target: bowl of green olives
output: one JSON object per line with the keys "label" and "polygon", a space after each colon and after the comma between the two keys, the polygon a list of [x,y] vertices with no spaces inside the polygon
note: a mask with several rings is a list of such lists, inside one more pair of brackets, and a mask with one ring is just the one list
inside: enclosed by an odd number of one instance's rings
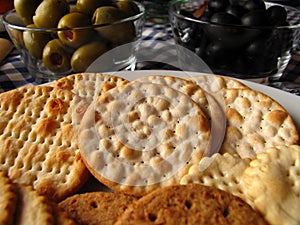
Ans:
{"label": "bowl of green olives", "polygon": [[[136,61],[136,53],[141,39],[145,10],[143,4],[129,0],[116,1],[112,0],[79,0],[72,2],[65,0],[14,0],[14,9],[6,13],[3,17],[3,23],[9,35],[15,46],[19,51],[22,59],[26,66],[29,72],[35,79],[37,83],[43,83],[52,81],[73,73],[78,73],[85,72],[92,63],[96,61],[103,64],[103,71],[96,72],[113,71],[116,69],[130,69],[134,68]],[[105,60],[98,60],[105,56]],[[120,49],[114,52],[113,49]],[[109,53],[113,51],[113,55]]]}
{"label": "bowl of green olives", "polygon": [[190,50],[203,60],[214,73],[244,79],[263,79],[278,80],[286,68],[291,57],[292,52],[297,50],[300,37],[300,11],[292,7],[259,0],[184,0],[173,2],[169,9],[169,14],[173,32],[176,43]]}

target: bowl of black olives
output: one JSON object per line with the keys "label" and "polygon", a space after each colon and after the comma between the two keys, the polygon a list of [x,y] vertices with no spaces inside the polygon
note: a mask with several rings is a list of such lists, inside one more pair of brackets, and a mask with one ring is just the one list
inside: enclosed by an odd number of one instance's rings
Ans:
{"label": "bowl of black olives", "polygon": [[[103,64],[103,70],[112,71],[134,67],[136,60],[135,55],[141,38],[145,11],[143,5],[137,2],[129,0],[116,1],[112,0],[79,0],[72,2],[65,0],[14,0],[14,9],[10,11],[3,16],[3,22],[8,33],[15,46],[19,51],[22,59],[31,75],[34,77],[37,83],[43,83],[55,80],[72,73],[77,73],[84,72],[96,61]],[[101,56],[105,59],[101,61]]]}
{"label": "bowl of black olives", "polygon": [[185,0],[181,1],[174,1],[169,8],[169,14],[175,41],[179,45],[190,50],[204,61],[214,73],[244,79],[279,79],[285,69],[291,57],[291,53],[297,49],[299,43],[300,33],[300,11],[295,8],[261,0]]}

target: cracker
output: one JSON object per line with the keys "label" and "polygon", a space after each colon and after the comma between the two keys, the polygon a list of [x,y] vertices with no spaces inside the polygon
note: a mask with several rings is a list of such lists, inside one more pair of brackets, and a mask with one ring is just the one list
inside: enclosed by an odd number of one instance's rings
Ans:
{"label": "cracker", "polygon": [[257,158],[250,162],[250,167],[246,169],[242,178],[248,195],[253,201],[255,206],[265,217],[270,224],[277,225],[287,224],[292,225],[300,224],[300,177],[299,173],[300,169],[300,146],[296,145],[290,146],[278,146],[266,149],[266,151],[257,155]]}
{"label": "cracker", "polygon": [[14,214],[16,208],[17,202],[17,196],[15,187],[10,180],[3,171],[0,171],[0,212],[1,210],[0,217],[0,224],[3,225],[9,225],[13,224]]}
{"label": "cracker", "polygon": [[180,185],[162,188],[151,193],[141,198],[128,207],[115,224],[115,225],[132,224],[130,225],[141,224],[187,224],[191,225],[214,224],[230,225],[239,224],[239,225],[248,224],[256,225],[261,224],[267,225],[262,216],[239,198],[216,188],[205,186],[198,184],[191,184],[187,185]]}
{"label": "cracker", "polygon": [[134,195],[143,195],[149,191],[159,187],[178,183],[181,176],[187,172],[188,167],[194,163],[198,163],[207,150],[210,136],[210,128],[208,120],[201,109],[189,96],[166,86],[157,84],[135,82],[131,82],[124,86],[115,88],[103,94],[94,102],[90,106],[84,115],[80,128],[79,143],[83,159],[93,175],[103,183],[112,189],[121,192]]}
{"label": "cracker", "polygon": [[51,203],[46,197],[41,195],[35,190],[30,186],[20,185],[16,185],[17,187],[18,199],[17,208],[15,216],[15,225],[25,225],[32,224],[47,225],[51,225],[55,222],[52,214],[52,210]]}
{"label": "cracker", "polygon": [[45,86],[28,86],[0,94],[0,170],[6,171],[9,177],[15,182],[27,185],[31,185],[41,194],[45,194],[55,201],[58,201],[75,192],[82,186],[89,177],[89,173],[82,160],[72,126],[72,122],[70,104],[73,100],[74,94],[68,91]]}
{"label": "cracker", "polygon": [[208,186],[212,186],[230,193],[241,198],[249,204],[252,205],[252,201],[247,201],[246,194],[242,184],[241,178],[245,169],[249,166],[250,159],[241,159],[239,156],[226,153],[222,155],[218,153],[210,157],[205,157],[201,159],[200,163],[192,166],[189,170],[188,174],[181,179],[180,184],[199,183]]}
{"label": "cracker", "polygon": [[292,118],[286,109],[282,107],[279,103],[270,97],[260,92],[249,89],[224,89],[218,92],[222,95],[222,100],[225,107],[227,122],[227,127],[225,137],[221,149],[221,153],[228,152],[232,154],[238,154],[243,158],[255,158],[256,154],[265,151],[265,148],[281,145],[286,145],[297,144],[299,139],[297,128]]}
{"label": "cracker", "polygon": [[93,225],[113,225],[117,219],[125,210],[136,198],[129,196],[121,194],[109,192],[87,192],[89,193],[78,194],[71,196],[59,203],[59,208],[67,213],[69,217],[73,218],[78,224]]}
{"label": "cracker", "polygon": [[53,87],[60,88],[66,90],[72,91],[75,95],[75,100],[73,101],[72,108],[73,125],[76,129],[79,125],[85,111],[90,103],[97,98],[100,94],[105,92],[117,86],[121,86],[129,82],[126,79],[119,77],[107,74],[99,73],[80,73],[76,74],[73,74],[62,78],[53,83]]}
{"label": "cracker", "polygon": [[210,93],[214,93],[219,91],[225,88],[226,89],[237,89],[235,88],[242,89],[250,89],[249,87],[240,81],[236,79],[229,77],[222,76],[210,74],[204,74],[206,75],[193,76],[187,79],[194,82],[198,85],[204,90]]}

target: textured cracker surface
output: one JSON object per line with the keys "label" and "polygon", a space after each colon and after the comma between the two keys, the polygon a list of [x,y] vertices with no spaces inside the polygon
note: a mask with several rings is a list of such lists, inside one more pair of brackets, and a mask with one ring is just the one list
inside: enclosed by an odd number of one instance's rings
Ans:
{"label": "textured cracker surface", "polygon": [[129,82],[126,79],[119,77],[107,74],[99,73],[79,73],[64,77],[53,83],[53,87],[59,88],[73,92],[75,95],[73,103],[71,106],[72,108],[73,125],[77,128],[79,125],[83,115],[89,104],[94,100],[101,94],[115,87],[124,85]]}
{"label": "textured cracker surface", "polygon": [[224,225],[228,224],[232,225],[267,224],[261,215],[256,212],[247,204],[239,198],[228,193],[212,187],[205,186],[198,184],[191,184],[187,185],[181,185],[163,188],[153,192],[139,199],[126,209],[115,225],[155,224],[159,224],[172,225],[176,224],[187,225],[191,225],[195,224],[199,225],[203,224],[208,225],[220,224]]}
{"label": "textured cracker surface", "polygon": [[198,85],[204,90],[210,93],[214,93],[219,91],[225,88],[226,89],[233,89],[238,88],[245,89],[249,89],[249,87],[244,84],[236,79],[222,76],[213,75],[207,74],[208,75],[204,75],[194,76],[188,79],[189,80],[194,82]]}
{"label": "textured cracker surface", "polygon": [[135,195],[142,195],[149,191],[161,186],[169,185],[178,183],[181,176],[187,172],[188,167],[194,163],[198,163],[207,150],[210,136],[210,127],[208,121],[200,107],[185,94],[163,85],[137,82],[132,82],[126,86],[114,88],[100,96],[96,102],[92,103],[85,114],[81,124],[79,142],[82,155],[90,171],[102,182],[114,190]]}
{"label": "textured cracker surface", "polygon": [[0,169],[7,172],[8,176],[15,182],[28,185],[32,185],[40,194],[45,194],[55,201],[62,199],[74,192],[87,180],[89,174],[81,158],[76,139],[73,131],[70,107],[69,106],[74,96],[71,92],[44,86],[29,86],[13,90],[0,95]]}
{"label": "textured cracker surface", "polygon": [[222,155],[218,153],[210,157],[205,157],[201,159],[200,163],[192,166],[189,170],[188,174],[181,179],[180,184],[197,183],[204,184],[202,185],[212,186],[230,193],[241,198],[248,203],[252,205],[253,202],[247,201],[246,195],[243,184],[241,184],[241,178],[245,169],[249,166],[250,159],[241,159],[239,156],[226,153]]}
{"label": "textured cracker surface", "polygon": [[121,194],[109,192],[88,192],[90,193],[77,194],[70,197],[59,203],[60,210],[63,210],[80,225],[113,225],[117,219],[125,210],[136,198],[129,196]]}
{"label": "textured cracker surface", "polygon": [[274,225],[280,225],[284,224],[289,225],[293,225],[300,224],[300,175],[300,146],[296,145],[290,146],[277,146],[272,148],[268,148],[266,152],[258,154],[256,159],[250,162],[250,167],[246,169],[242,178],[248,195],[254,203],[254,205],[265,217],[267,221]]}
{"label": "textured cracker surface", "polygon": [[243,158],[255,158],[256,154],[263,152],[266,148],[281,145],[297,144],[299,139],[298,132],[294,122],[289,114],[280,104],[270,97],[262,93],[248,89],[224,89],[218,92],[222,94],[222,101],[224,101],[227,121],[227,127],[224,141],[221,149],[221,153],[228,152],[232,154],[238,154]]}
{"label": "textured cracker surface", "polygon": [[54,223],[54,218],[52,214],[52,210],[51,203],[45,196],[39,195],[39,193],[30,186],[21,185],[17,185],[18,199],[17,208],[16,212],[15,225],[26,225],[30,224],[51,225]]}
{"label": "textured cracker surface", "polygon": [[169,76],[155,75],[151,76],[147,76],[141,77],[135,80],[135,81],[140,82],[146,82],[164,85],[173,88],[186,94],[192,98],[196,103],[198,103],[202,110],[206,113],[207,117],[211,118],[210,117],[210,114],[208,102],[206,98],[205,92],[197,85],[191,81],[181,78]]}
{"label": "textured cracker surface", "polygon": [[12,182],[10,180],[3,171],[0,171],[0,221],[0,225],[9,225],[13,224],[14,214],[16,208],[17,202],[17,198],[16,189]]}

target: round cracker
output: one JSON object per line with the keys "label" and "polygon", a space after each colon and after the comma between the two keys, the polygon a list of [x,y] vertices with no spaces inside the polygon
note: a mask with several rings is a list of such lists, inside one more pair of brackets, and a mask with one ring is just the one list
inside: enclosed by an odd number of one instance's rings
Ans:
{"label": "round cracker", "polygon": [[142,195],[158,187],[180,183],[179,179],[193,163],[198,163],[208,149],[210,134],[209,122],[201,109],[189,96],[164,85],[136,82],[131,82],[124,86],[115,88],[103,94],[94,102],[90,106],[84,115],[80,128],[79,141],[81,152],[87,166],[95,177],[112,189],[121,192],[134,195]]}
{"label": "round cracker", "polygon": [[297,144],[299,139],[297,128],[293,120],[288,111],[284,108],[276,101],[270,97],[260,92],[250,89],[223,89],[219,91],[222,98],[218,99],[223,102],[225,108],[227,125],[225,137],[221,149],[221,153],[228,152],[232,154],[238,154],[243,158],[255,158],[256,154],[265,151],[265,148],[273,147],[279,145],[286,145]]}
{"label": "round cracker", "polygon": [[290,146],[278,146],[266,149],[266,151],[257,155],[256,159],[250,162],[250,167],[245,170],[242,179],[248,195],[254,203],[254,205],[264,216],[269,223],[275,225],[288,224],[295,225],[300,223],[300,216],[299,212],[300,208],[300,177],[299,173],[300,169],[300,146],[296,145]]}
{"label": "round cracker", "polygon": [[205,157],[201,159],[200,163],[192,166],[189,170],[188,174],[184,176],[180,181],[180,184],[199,183],[208,186],[212,186],[230,193],[241,198],[249,204],[252,205],[252,202],[246,198],[244,187],[241,183],[241,178],[245,169],[249,166],[250,159],[242,159],[237,155],[233,155],[226,153],[222,155],[218,153],[210,157]]}
{"label": "round cracker", "polygon": [[126,195],[110,192],[89,192],[71,196],[59,203],[59,208],[67,213],[69,217],[73,218],[78,224],[93,225],[91,224],[106,225],[113,225],[117,219],[125,210],[136,198]]}
{"label": "round cracker", "polygon": [[122,225],[129,224],[133,225],[138,224],[166,224],[211,225],[217,224],[228,225],[238,224],[241,225],[247,224],[258,225],[267,225],[262,216],[239,198],[228,193],[213,187],[204,186],[199,184],[190,184],[188,185],[180,185],[162,188],[147,195],[134,202],[131,206],[126,209],[115,225]]}
{"label": "round cracker", "polygon": [[204,74],[206,75],[193,76],[187,79],[194,82],[198,85],[204,90],[210,93],[214,93],[219,91],[223,89],[237,89],[235,88],[242,89],[250,89],[249,87],[240,81],[236,79],[229,77],[222,76],[210,74]]}
{"label": "round cracker", "polygon": [[4,93],[0,94],[0,169],[7,172],[8,176],[15,182],[28,185],[32,185],[39,193],[44,194],[53,200],[58,201],[75,192],[83,185],[88,178],[89,174],[82,160],[72,126],[72,121],[70,105],[74,98],[74,94],[68,91],[45,86],[27,86]]}
{"label": "round cracker", "polygon": [[14,217],[14,213],[16,208],[17,202],[17,198],[16,189],[14,185],[11,181],[6,175],[3,171],[0,171],[0,212],[1,210],[0,217],[0,224],[10,225],[13,224]]}

